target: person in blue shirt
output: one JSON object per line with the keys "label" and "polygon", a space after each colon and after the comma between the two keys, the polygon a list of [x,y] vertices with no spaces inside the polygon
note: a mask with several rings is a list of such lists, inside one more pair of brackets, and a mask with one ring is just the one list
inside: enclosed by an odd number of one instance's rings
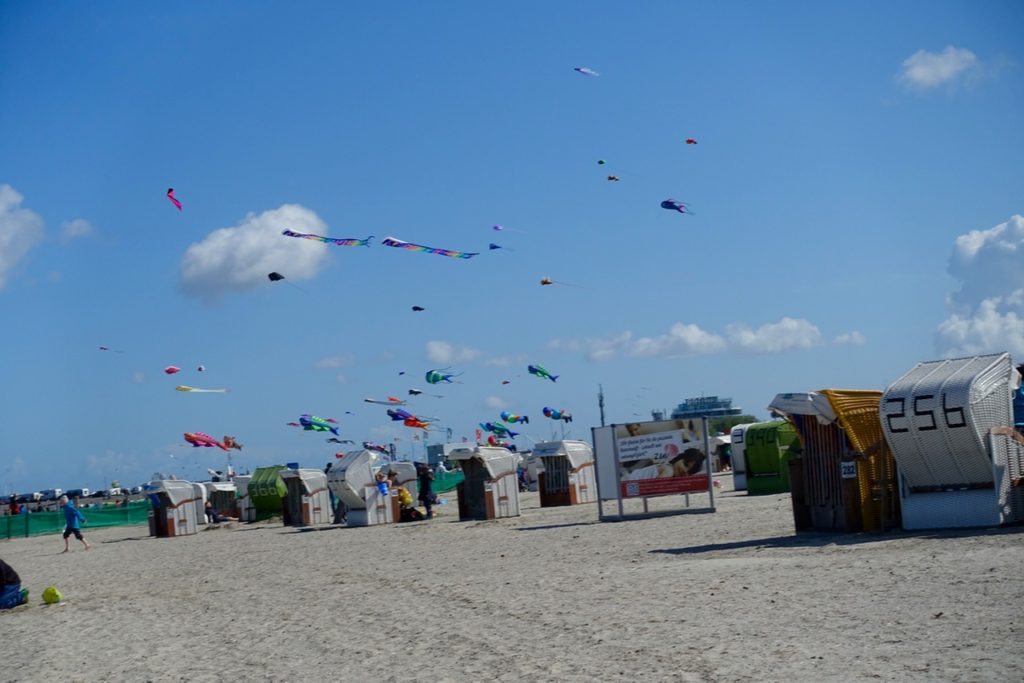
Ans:
{"label": "person in blue shirt", "polygon": [[63,533],[64,544],[65,546],[63,553],[69,552],[69,538],[72,534],[84,544],[86,550],[90,549],[90,545],[83,537],[80,526],[86,521],[84,517],[74,504],[67,496],[61,496],[60,500],[66,521],[66,527]]}
{"label": "person in blue shirt", "polygon": [[0,609],[9,609],[27,602],[28,590],[21,588],[21,580],[16,571],[0,558]]}

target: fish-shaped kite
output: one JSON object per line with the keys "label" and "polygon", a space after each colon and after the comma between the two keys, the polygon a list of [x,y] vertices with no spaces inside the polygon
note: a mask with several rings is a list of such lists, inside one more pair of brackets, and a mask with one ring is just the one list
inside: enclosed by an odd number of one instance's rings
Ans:
{"label": "fish-shaped kite", "polygon": [[374,238],[371,236],[362,240],[351,238],[333,238],[307,233],[300,233],[285,229],[282,233],[282,235],[291,237],[302,238],[340,246],[369,246],[369,241]]}
{"label": "fish-shaped kite", "polygon": [[228,447],[207,434],[199,432],[195,432],[193,433],[184,433],[184,439],[194,447],[218,447],[227,452]]}
{"label": "fish-shaped kite", "polygon": [[165,374],[171,375],[180,372],[180,368],[173,366],[168,366],[164,368]]}
{"label": "fish-shaped kite", "polygon": [[393,397],[387,397],[387,400],[380,400],[369,398],[364,398],[364,402],[373,404],[386,405],[406,405],[406,401]]}
{"label": "fish-shaped kite", "polygon": [[435,369],[427,371],[425,375],[426,381],[431,384],[437,384],[441,382],[452,383],[462,383],[452,379],[462,374],[446,374],[444,369]]}
{"label": "fish-shaped kite", "polygon": [[566,411],[548,407],[544,407],[542,411],[545,416],[555,420],[561,420],[565,422],[572,422],[572,415]]}
{"label": "fish-shaped kite", "polygon": [[404,249],[411,251],[436,254],[453,258],[468,259],[479,254],[439,248],[435,248],[407,242],[391,237],[387,237],[381,242],[386,246]]}
{"label": "fish-shaped kite", "polygon": [[661,202],[660,206],[664,209],[677,211],[680,213],[688,213],[693,215],[686,203],[669,198]]}
{"label": "fish-shaped kite", "polygon": [[542,379],[548,379],[555,383],[558,377],[557,375],[551,375],[543,366],[537,365],[528,365],[528,372]]}
{"label": "fish-shaped kite", "polygon": [[574,71],[575,71],[584,75],[593,76],[599,76],[599,73],[587,67],[574,67]]}
{"label": "fish-shaped kite", "polygon": [[685,141],[686,144],[698,144],[697,140],[693,138],[687,138]]}
{"label": "fish-shaped kite", "polygon": [[318,416],[307,414],[302,414],[299,419],[299,424],[305,431],[329,431],[337,436],[339,435],[338,428],[334,426],[338,422],[331,418],[322,418]]}
{"label": "fish-shaped kite", "polygon": [[227,393],[231,390],[225,388],[215,389],[210,389],[196,388],[184,385],[175,386],[175,390],[180,392],[201,393]]}
{"label": "fish-shaped kite", "polygon": [[180,201],[174,196],[174,188],[168,188],[167,193],[166,192],[168,198],[176,207],[180,212],[182,209],[182,205]]}
{"label": "fish-shaped kite", "polygon": [[410,417],[404,420],[403,424],[408,427],[415,428],[419,428],[428,431],[429,427],[427,423],[422,419],[414,416],[410,416]]}
{"label": "fish-shaped kite", "polygon": [[487,422],[485,423],[479,423],[484,430],[492,433],[501,438],[513,438],[518,435],[518,433],[513,432],[503,425],[497,423]]}
{"label": "fish-shaped kite", "polygon": [[390,409],[386,411],[388,416],[390,417],[392,421],[403,421],[414,416],[410,413],[402,409]]}
{"label": "fish-shaped kite", "polygon": [[513,414],[508,411],[502,411],[500,414],[500,418],[505,422],[511,424],[518,423],[522,424],[530,422],[528,416],[521,416]]}

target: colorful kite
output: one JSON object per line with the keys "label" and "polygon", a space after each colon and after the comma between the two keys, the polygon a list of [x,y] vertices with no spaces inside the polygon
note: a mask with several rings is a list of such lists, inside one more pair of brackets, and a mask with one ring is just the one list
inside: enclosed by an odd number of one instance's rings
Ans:
{"label": "colorful kite", "polygon": [[204,433],[198,432],[193,433],[184,433],[184,439],[194,447],[218,447],[225,451],[228,451],[228,446],[218,441],[212,437]]}
{"label": "colorful kite", "polygon": [[551,375],[543,366],[537,365],[528,365],[528,372],[543,379],[548,379],[555,383],[558,377],[557,375]]}
{"label": "colorful kite", "polygon": [[495,447],[500,447],[509,448],[509,443],[497,439],[493,434],[488,436],[487,441],[488,445]]}
{"label": "colorful kite", "polygon": [[698,144],[697,140],[693,138],[688,138],[685,140],[686,144]]}
{"label": "colorful kite", "polygon": [[172,375],[180,372],[180,368],[173,366],[168,366],[164,368],[165,374]]}
{"label": "colorful kite", "polygon": [[453,258],[468,259],[479,254],[438,248],[434,248],[407,242],[391,237],[386,237],[381,243],[386,246],[405,249],[410,251],[436,254]]}
{"label": "colorful kite", "polygon": [[520,416],[513,414],[508,411],[502,411],[500,414],[500,418],[505,422],[511,424],[517,423],[522,424],[529,423],[529,419],[528,416]]}
{"label": "colorful kite", "polygon": [[462,383],[451,378],[459,376],[462,374],[445,374],[446,367],[445,369],[439,369],[429,370],[425,375],[426,381],[431,384],[437,384],[441,382],[452,383]]}
{"label": "colorful kite", "polygon": [[230,436],[225,436],[223,440],[224,445],[231,449],[242,450],[242,444],[236,441],[234,437]]}
{"label": "colorful kite", "polygon": [[503,425],[497,423],[487,422],[485,423],[479,423],[481,428],[482,428],[486,431],[490,432],[500,438],[513,438],[519,434],[514,432],[513,432]]}
{"label": "colorful kite", "polygon": [[222,388],[220,389],[208,389],[196,388],[184,385],[175,386],[175,390],[180,392],[201,393],[227,393],[231,390]]}
{"label": "colorful kite", "polygon": [[584,75],[591,76],[599,76],[600,74],[587,67],[574,67],[574,71],[575,71]]}
{"label": "colorful kite", "polygon": [[553,409],[549,407],[544,407],[542,411],[546,417],[556,420],[561,420],[565,422],[572,422],[572,418],[571,414],[563,410]]}
{"label": "colorful kite", "polygon": [[693,215],[693,212],[689,208],[685,202],[681,202],[670,198],[661,202],[660,206],[664,209],[677,211],[680,213],[688,213]]}
{"label": "colorful kite", "polygon": [[388,416],[390,417],[392,421],[403,421],[410,418],[416,417],[403,409],[390,409],[386,411]]}
{"label": "colorful kite", "polygon": [[167,191],[167,197],[177,208],[180,212],[182,209],[182,205],[180,201],[174,196],[174,188],[169,188]]}
{"label": "colorful kite", "polygon": [[411,416],[404,420],[403,424],[408,427],[422,429],[428,432],[429,426],[423,419]]}
{"label": "colorful kite", "polygon": [[378,452],[382,453],[386,455],[390,455],[390,448],[387,446],[378,444],[371,442],[365,441],[361,444],[364,449]]}
{"label": "colorful kite", "polygon": [[304,414],[300,416],[298,423],[287,423],[291,426],[300,426],[306,431],[329,431],[336,436],[339,436],[338,428],[331,425],[336,425],[337,421],[331,418],[322,418],[318,416],[308,414]]}
{"label": "colorful kite", "polygon": [[281,233],[285,236],[307,239],[340,246],[369,246],[369,242],[373,236],[361,240],[352,238],[333,238],[307,233],[299,233],[286,229]]}
{"label": "colorful kite", "polygon": [[388,397],[387,400],[379,400],[368,398],[364,398],[364,402],[373,404],[386,405],[406,405],[406,401],[398,399],[394,397]]}

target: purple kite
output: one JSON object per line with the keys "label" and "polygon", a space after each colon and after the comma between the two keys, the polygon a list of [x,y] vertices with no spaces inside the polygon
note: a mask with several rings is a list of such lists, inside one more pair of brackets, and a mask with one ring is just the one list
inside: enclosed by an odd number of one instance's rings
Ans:
{"label": "purple kite", "polygon": [[167,191],[167,197],[177,208],[180,212],[182,209],[182,205],[180,201],[174,196],[174,188],[169,188]]}

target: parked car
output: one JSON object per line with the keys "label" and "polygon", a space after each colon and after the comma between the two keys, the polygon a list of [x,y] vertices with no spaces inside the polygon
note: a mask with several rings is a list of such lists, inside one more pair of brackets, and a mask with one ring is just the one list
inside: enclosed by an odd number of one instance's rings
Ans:
{"label": "parked car", "polygon": [[105,489],[101,489],[94,492],[92,495],[93,498],[109,498],[109,491]]}
{"label": "parked car", "polygon": [[139,485],[138,485],[131,488],[131,493],[134,494],[141,494],[143,491],[143,486]]}
{"label": "parked car", "polygon": [[63,493],[62,489],[56,488],[54,489],[47,489],[40,492],[41,496],[38,500],[45,502],[57,500]]}
{"label": "parked car", "polygon": [[65,492],[65,495],[72,499],[77,498],[88,498],[90,495],[90,490],[87,488],[82,488],[78,489],[71,489]]}

